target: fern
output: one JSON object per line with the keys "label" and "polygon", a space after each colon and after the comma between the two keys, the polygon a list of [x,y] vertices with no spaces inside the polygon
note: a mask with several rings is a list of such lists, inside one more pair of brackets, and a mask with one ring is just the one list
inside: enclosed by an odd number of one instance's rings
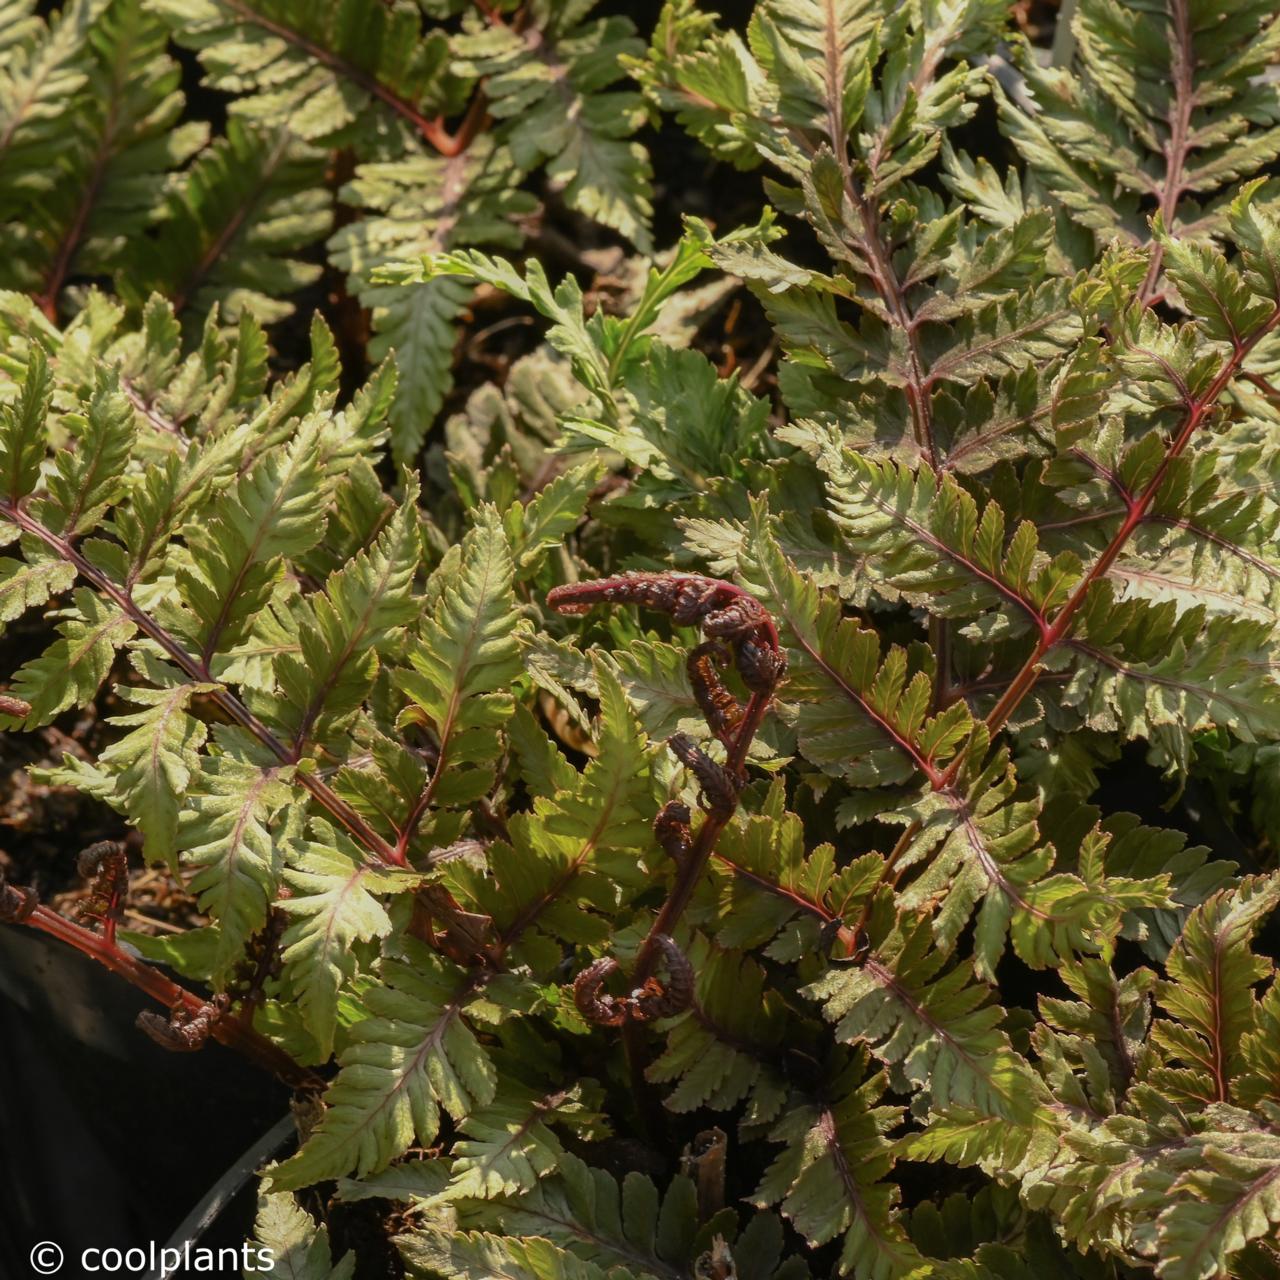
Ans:
{"label": "fern", "polygon": [[640,96],[633,92],[602,92],[621,75],[620,60],[641,50],[630,22],[622,17],[581,21],[594,5],[578,3],[562,7],[544,6],[535,41],[502,24],[462,38],[457,44],[461,69],[486,80],[490,111],[500,119],[515,118],[507,138],[516,163],[527,169],[545,158],[549,176],[570,206],[623,233],[643,251],[650,250],[651,170],[645,150],[629,138],[645,117]]}
{"label": "fern", "polygon": [[[273,132],[283,127],[309,142],[339,137],[367,138],[385,124],[405,132],[425,129],[428,115],[441,94],[447,43],[438,33],[424,40],[418,14],[409,6],[384,7],[355,0],[313,6],[288,0],[208,0],[195,6],[163,1],[156,6],[183,44],[197,50],[211,85],[237,92],[236,113],[257,128]],[[244,44],[256,44],[260,51],[246,81],[239,72]]]}
{"label": "fern", "polygon": [[334,1265],[327,1230],[322,1226],[318,1227],[308,1213],[300,1207],[294,1197],[285,1193],[260,1195],[255,1226],[255,1238],[264,1249],[269,1250],[274,1268],[282,1266],[301,1280],[348,1280],[354,1273],[356,1254],[348,1254]]}
{"label": "fern", "polygon": [[405,290],[374,283],[376,270],[395,259],[415,253],[432,253],[473,242],[517,246],[520,236],[513,222],[533,209],[535,201],[513,188],[521,176],[508,150],[480,140],[456,157],[412,157],[400,161],[362,165],[341,194],[345,203],[377,213],[338,230],[328,243],[332,263],[348,273],[350,288],[370,310],[378,337],[369,347],[375,359],[394,351],[402,372],[393,419],[396,427],[394,446],[397,457],[411,458],[420,450],[427,426],[437,415],[452,384],[452,360],[457,320],[470,294],[458,281],[440,280]]}
{"label": "fern", "polygon": [[195,872],[187,883],[202,909],[217,922],[216,949],[211,976],[220,984],[225,982],[251,937],[264,926],[281,881],[282,860],[272,834],[273,819],[288,804],[289,790],[280,770],[250,766],[229,757],[206,761],[187,793],[187,804],[178,820],[177,844],[184,865]]}
{"label": "fern", "polygon": [[9,163],[14,166],[13,189],[23,197],[7,215],[13,218],[5,246],[11,257],[9,287],[27,288],[38,294],[47,311],[55,307],[63,281],[69,276],[111,276],[127,259],[129,241],[144,235],[159,220],[174,173],[206,142],[207,128],[198,121],[179,122],[184,104],[177,63],[167,54],[164,26],[137,1],[105,5],[100,19],[91,27],[76,59],[85,81],[73,94],[71,83],[62,83],[61,94],[72,93],[74,146],[57,157],[57,178],[26,173],[21,158],[25,147],[15,140]]}
{"label": "fern", "polygon": [[[38,787],[11,782],[0,921],[71,944],[158,1003],[142,1027],[170,1049],[220,1042],[304,1092],[297,1150],[267,1168],[252,1248],[315,1280],[387,1269],[425,1277],[938,1280],[1252,1280],[1280,1269],[1280,987],[1276,982],[1280,399],[1280,22],[1262,2],[1079,0],[1059,13],[980,0],[762,0],[723,21],[686,0],[635,13],[582,0],[70,0],[60,8],[0,0],[0,609],[7,659],[0,712]],[[195,925],[154,937],[138,917],[139,858]],[[113,839],[84,853],[81,912],[63,912],[72,856],[30,861],[82,827]]]}
{"label": "fern", "polygon": [[1001,1118],[1030,1123],[1037,1097],[1030,1073],[998,1027],[1003,1011],[988,1003],[989,992],[970,981],[963,965],[941,973],[946,958],[933,948],[927,922],[894,921],[883,898],[876,905],[869,940],[873,949],[864,965],[832,969],[809,988],[809,995],[821,1002],[840,1042],[867,1042],[891,1064],[901,1063],[904,1076],[914,1087],[927,1089],[932,1104],[944,1108],[953,1104],[966,1105]]}
{"label": "fern", "polygon": [[288,130],[258,131],[233,123],[224,138],[202,154],[170,195],[158,237],[147,245],[122,281],[122,291],[136,306],[154,291],[167,295],[178,312],[190,304],[205,312],[216,302],[234,320],[246,308],[268,323],[290,313],[291,307],[276,300],[317,281],[320,269],[295,255],[328,232],[331,218],[327,200],[319,189],[322,154],[305,148]]}
{"label": "fern", "polygon": [[769,1137],[787,1143],[787,1149],[769,1167],[754,1195],[759,1204],[781,1200],[781,1210],[812,1245],[819,1245],[838,1233],[843,1238],[839,1266],[844,1273],[855,1272],[876,1278],[910,1275],[925,1265],[923,1257],[913,1248],[893,1210],[896,1197],[893,1188],[880,1182],[892,1163],[891,1147],[882,1134],[899,1119],[893,1108],[873,1105],[886,1083],[884,1072],[858,1083],[864,1062],[857,1055],[832,1082],[830,1091],[841,1099],[836,1105],[794,1106]]}
{"label": "fern", "polygon": [[441,1109],[458,1118],[494,1099],[496,1080],[491,1061],[461,1016],[461,1005],[470,984],[418,946],[411,944],[404,959],[384,964],[381,984],[371,989],[362,1008],[363,1019],[350,1031],[350,1044],[339,1059],[340,1070],[328,1092],[326,1117],[302,1150],[272,1171],[272,1188],[289,1189],[352,1170],[363,1173],[383,1168],[416,1141],[430,1143],[439,1131]]}

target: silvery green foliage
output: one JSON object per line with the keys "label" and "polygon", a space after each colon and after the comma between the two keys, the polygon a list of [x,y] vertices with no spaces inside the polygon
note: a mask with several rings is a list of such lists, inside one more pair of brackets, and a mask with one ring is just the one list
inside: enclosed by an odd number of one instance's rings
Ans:
{"label": "silvery green foliage", "polygon": [[[651,250],[651,162],[634,135],[646,115],[640,93],[611,87],[623,73],[620,58],[643,51],[630,19],[596,17],[593,4],[451,6],[453,14],[403,0],[75,0],[46,21],[31,0],[6,0],[0,11],[0,240],[5,249],[0,286],[36,294],[47,313],[75,311],[78,295],[69,284],[107,279],[138,310],[155,291],[171,300],[188,330],[197,329],[215,303],[232,323],[245,312],[268,324],[292,316],[302,294],[311,305],[326,259],[372,316],[371,362],[394,352],[403,372],[390,416],[395,456],[412,459],[452,385],[452,352],[469,292],[455,281],[391,295],[371,282],[372,271],[394,256],[477,243],[518,249],[543,185],[549,184],[577,211],[619,231],[643,251]],[[223,99],[228,122],[220,138],[186,112],[177,48],[195,52],[206,88]],[[470,103],[475,107],[453,133],[443,123]]]}
{"label": "silvery green foliage", "polygon": [[[112,0],[41,18],[24,2],[0,6],[0,169],[15,291],[0,296],[0,620],[46,614],[48,644],[9,675],[6,728],[31,731],[110,697],[108,747],[42,773],[115,809],[197,900],[207,926],[135,947],[234,1000],[262,944],[279,952],[252,1017],[299,1064],[334,1067],[306,1140],[266,1174],[256,1238],[316,1277],[348,1275],[304,1189],[336,1181],[340,1201],[392,1200],[408,1210],[396,1243],[410,1276],[753,1278],[1259,1277],[1280,1270],[1280,991],[1268,949],[1280,896],[1271,782],[1280,734],[1277,655],[1280,213],[1275,188],[1280,22],[1268,4],[1078,0],[1062,67],[1025,43],[995,0],[761,0],[743,31],[682,0],[634,22],[584,4]],[[607,954],[629,965],[680,868],[653,837],[655,815],[699,790],[663,743],[679,732],[720,753],[685,666],[692,632],[653,612],[553,613],[548,589],[630,569],[715,574],[755,596],[775,622],[790,666],[747,762],[747,784],[675,935],[695,974],[693,1005],[661,1022],[597,1028],[574,1006],[572,976]],[[648,115],[687,130],[711,162],[762,172],[767,207],[745,228],[689,218],[675,247],[637,263],[616,307],[519,253],[542,171],[571,204],[649,254],[653,185],[636,129]],[[316,318],[306,365],[272,377],[269,341],[317,270],[322,237],[371,314],[373,372],[347,396],[333,333]],[[429,432],[449,381],[453,328],[476,284],[509,296],[542,326],[545,343]],[[681,323],[719,275],[752,291],[778,354],[777,399],[703,355]],[[1241,837],[1217,850],[1116,806],[1117,788],[1140,764],[1170,805],[1209,794]],[[227,135],[211,143],[186,124],[161,21],[231,103]],[[102,202],[64,211],[44,161],[63,130],[68,170],[97,172]],[[454,155],[456,131],[478,89],[488,118]],[[997,86],[987,67],[1012,46],[1020,78]]]}

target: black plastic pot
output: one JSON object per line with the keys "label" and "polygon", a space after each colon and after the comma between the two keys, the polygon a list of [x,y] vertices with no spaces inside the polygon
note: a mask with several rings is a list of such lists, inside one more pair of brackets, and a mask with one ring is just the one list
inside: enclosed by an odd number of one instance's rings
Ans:
{"label": "black plastic pot", "polygon": [[[33,930],[0,927],[0,1276],[30,1274],[30,1249],[39,1241],[55,1241],[67,1254],[66,1275],[78,1272],[76,1260],[84,1248],[147,1248],[170,1240],[215,1188],[232,1185],[226,1174],[288,1114],[288,1090],[216,1042],[191,1055],[163,1051],[133,1026],[138,1012],[155,1004],[88,959]],[[229,1203],[221,1203],[200,1243],[237,1245],[252,1229],[252,1178]]]}

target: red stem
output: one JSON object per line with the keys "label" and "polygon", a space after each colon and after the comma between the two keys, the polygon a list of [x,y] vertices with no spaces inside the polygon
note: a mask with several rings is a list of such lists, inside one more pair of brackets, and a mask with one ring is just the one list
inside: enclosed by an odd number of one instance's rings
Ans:
{"label": "red stem", "polygon": [[[242,703],[233,692],[213,679],[206,665],[190,655],[172,636],[133,601],[132,597],[81,555],[71,543],[48,529],[8,499],[0,499],[0,516],[40,540],[62,558],[75,567],[79,574],[125,613],[143,633],[156,642],[192,682],[213,685],[208,696],[228,717],[251,733],[283,763],[292,765],[296,760],[288,747]],[[370,827],[358,813],[314,774],[299,770],[293,776],[338,823],[380,860],[395,865],[402,865],[393,846]]]}
{"label": "red stem", "polygon": [[[649,931],[637,956],[633,982],[638,985],[651,975],[658,959],[657,938],[661,935],[670,935],[693,897],[721,833],[733,815],[709,813],[703,819],[688,855],[680,862],[675,884]],[[752,741],[762,722],[772,698],[772,694],[756,693],[750,699],[740,728],[728,752],[726,768],[735,777],[740,776]]]}
{"label": "red stem", "polygon": [[[1099,558],[1090,568],[1052,622],[985,722],[992,737],[1005,724],[1038,677],[1040,664],[1049,651],[1068,637],[1074,618],[1095,582],[1105,575],[1120,555],[1132,534],[1145,518],[1174,461],[1184,452],[1195,432],[1256,344],[1280,322],[1280,305],[1277,305],[1265,323],[1249,338],[1236,344],[1229,358],[1203,393],[1188,404],[1186,418],[1159,466],[1146,486],[1130,503],[1126,516]],[[954,759],[944,775],[944,784],[954,780],[963,760],[963,751]]]}
{"label": "red stem", "polygon": [[[169,1010],[181,1008],[194,1016],[205,1004],[199,996],[174,982],[154,967],[122,950],[113,940],[71,922],[46,906],[39,906],[20,923],[56,938],[124,979]],[[293,1088],[320,1088],[324,1082],[314,1073],[299,1065],[283,1050],[238,1019],[220,1018],[212,1022],[211,1034],[222,1043],[254,1061]]]}

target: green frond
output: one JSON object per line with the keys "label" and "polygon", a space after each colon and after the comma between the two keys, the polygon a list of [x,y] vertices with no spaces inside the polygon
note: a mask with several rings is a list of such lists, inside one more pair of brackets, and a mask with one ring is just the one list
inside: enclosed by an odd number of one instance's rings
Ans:
{"label": "green frond", "polygon": [[938,716],[929,715],[933,687],[927,670],[912,670],[908,653],[895,645],[882,659],[879,636],[845,617],[838,597],[817,592],[812,582],[787,563],[770,531],[767,508],[756,503],[740,558],[741,572],[780,623],[790,660],[787,681],[780,694],[785,703],[794,703],[799,747],[809,761],[859,787],[905,782],[919,772],[933,776],[967,736],[972,722],[965,704],[957,703]]}
{"label": "green frond", "polygon": [[[498,1231],[518,1245],[550,1244],[560,1257],[590,1268],[589,1275],[637,1275],[660,1280],[678,1280],[687,1276],[698,1230],[696,1198],[693,1184],[685,1177],[676,1177],[664,1194],[643,1174],[631,1171],[622,1181],[567,1154],[557,1174],[540,1182],[531,1192],[521,1197],[460,1206],[464,1226],[485,1232]],[[406,1245],[410,1262],[418,1255],[418,1246],[412,1236]],[[478,1280],[481,1273],[467,1271]]]}
{"label": "green frond", "polygon": [[[1106,238],[1146,239],[1142,201],[1160,202],[1173,233],[1184,223],[1197,234],[1223,229],[1224,217],[1212,199],[1221,188],[1264,169],[1280,152],[1280,131],[1268,124],[1267,104],[1275,89],[1256,80],[1259,69],[1274,59],[1279,37],[1271,8],[1265,3],[1243,3],[1217,16],[1203,6],[1123,6],[1111,0],[1082,0],[1072,22],[1078,69],[1042,68],[1024,45],[1018,58],[1031,100],[1022,105],[1000,94],[1002,123],[1031,171],[1074,217]],[[1198,205],[1178,208],[1183,195],[1195,195]],[[1170,122],[1184,119],[1176,138]]]}
{"label": "green frond", "polygon": [[175,573],[181,599],[193,616],[188,632],[190,643],[208,657],[220,650],[233,650],[266,604],[282,572],[284,557],[302,555],[324,534],[324,505],[317,451],[319,423],[306,424],[295,439],[264,454],[257,464],[201,514],[201,522],[187,538],[184,556]]}
{"label": "green frond", "polygon": [[439,1132],[441,1108],[456,1120],[493,1101],[497,1084],[491,1060],[461,1015],[474,981],[411,939],[405,943],[404,959],[389,959],[382,964],[381,982],[370,987],[360,1000],[363,1017],[347,1031],[347,1046],[339,1057],[339,1072],[325,1093],[325,1117],[299,1152],[271,1172],[271,1187],[288,1190],[353,1171],[360,1175],[382,1169],[416,1142],[428,1146]]}
{"label": "green frond", "polygon": [[1121,936],[1138,941],[1150,959],[1163,964],[1169,949],[1179,937],[1189,912],[1232,882],[1235,864],[1224,860],[1210,860],[1210,849],[1189,844],[1186,834],[1175,830],[1146,826],[1133,814],[1117,812],[1103,818],[1099,808],[1067,801],[1049,801],[1039,823],[1052,840],[1064,865],[1080,866],[1086,838],[1105,839],[1102,856],[1107,876],[1139,881],[1167,877],[1173,905],[1164,907],[1137,906],[1125,912]]}
{"label": "green frond", "polygon": [[334,1264],[332,1257],[327,1228],[318,1225],[291,1193],[260,1193],[253,1238],[271,1254],[271,1267],[298,1280],[351,1280],[358,1259],[353,1251]]}
{"label": "green frond", "polygon": [[50,410],[54,387],[44,352],[39,346],[33,347],[26,361],[20,393],[16,401],[0,404],[0,495],[12,507],[35,489],[39,479],[47,442],[46,423]]}
{"label": "green frond", "polygon": [[440,566],[428,587],[434,605],[407,653],[409,667],[397,669],[394,679],[411,703],[401,715],[402,722],[424,724],[434,736],[438,752],[429,787],[431,800],[438,806],[461,807],[488,793],[493,784],[502,730],[512,712],[511,682],[521,669],[520,651],[523,633],[514,597],[512,553],[496,511],[486,507],[479,512],[475,524],[463,541],[458,559]]}
{"label": "green frond", "polygon": [[130,242],[145,238],[157,223],[176,172],[206,143],[209,129],[199,121],[181,122],[184,104],[178,64],[166,53],[167,33],[162,23],[137,0],[118,0],[106,6],[84,33],[85,49],[77,60],[85,81],[74,93],[70,83],[64,85],[63,144],[37,168],[5,175],[17,216],[0,233],[6,257],[1,277],[12,287],[29,288],[51,309],[68,278],[109,275],[129,256]]}
{"label": "green frond", "polygon": [[486,875],[460,869],[452,877],[468,902],[493,920],[503,951],[509,950],[539,973],[551,973],[559,963],[563,948],[552,939],[583,945],[600,944],[607,935],[605,920],[625,897],[640,891],[649,879],[637,852],[653,848],[652,820],[658,806],[651,770],[651,752],[620,685],[602,670],[597,673],[601,711],[595,737],[595,755],[572,786],[536,800],[531,811],[513,815],[508,825],[511,841],[491,844]]}
{"label": "green frond", "polygon": [[393,414],[393,453],[399,461],[414,458],[453,383],[452,368],[456,334],[454,321],[471,295],[462,282],[445,278],[401,286],[374,282],[376,270],[401,258],[440,253],[460,245],[483,244],[515,249],[521,241],[515,220],[531,214],[536,205],[516,187],[522,176],[507,150],[482,137],[454,158],[417,155],[398,160],[361,165],[339,194],[344,203],[367,213],[338,230],[327,243],[331,262],[348,275],[348,287],[370,311],[376,335],[367,348],[373,360],[394,353],[400,376]]}
{"label": "green frond", "polygon": [[646,57],[630,68],[650,99],[662,110],[670,113],[712,156],[746,170],[761,163],[750,122],[769,113],[769,87],[739,33],[717,29],[715,17],[698,9],[693,0],[667,0],[655,25]]}
{"label": "green frond", "polygon": [[452,1171],[448,1187],[440,1193],[439,1200],[489,1200],[518,1197],[532,1191],[541,1180],[554,1173],[566,1159],[566,1153],[550,1124],[554,1123],[587,1136],[600,1119],[588,1103],[582,1084],[543,1096],[512,1081],[506,1084],[501,1100],[466,1117],[458,1126],[461,1137],[454,1143]]}
{"label": "green frond", "polygon": [[293,621],[298,639],[298,653],[283,654],[274,665],[281,696],[274,709],[275,717],[290,733],[300,749],[311,742],[323,743],[352,715],[368,695],[379,666],[379,655],[398,651],[404,639],[404,629],[416,612],[411,589],[421,559],[416,485],[410,484],[402,504],[373,544],[330,575],[322,590],[293,602]]}
{"label": "green frond", "polygon": [[399,1244],[400,1254],[414,1277],[444,1277],[448,1280],[614,1280],[638,1280],[637,1273],[622,1267],[612,1268],[608,1273],[544,1239],[519,1239],[503,1234],[451,1232],[427,1228],[403,1239]]}
{"label": "green frond", "polygon": [[880,894],[867,929],[869,949],[864,959],[835,964],[805,990],[821,1006],[840,1043],[865,1043],[913,1087],[924,1091],[931,1107],[946,1108],[957,1104],[1024,1125],[1032,1125],[1039,1092],[1026,1061],[1014,1051],[1001,1027],[1005,1012],[990,1002],[990,988],[972,980],[972,965],[964,961],[947,968],[947,956],[934,942],[929,921],[911,912],[896,920],[890,901]]}
{"label": "green frond", "polygon": [[627,237],[644,253],[651,252],[652,168],[645,148],[632,137],[647,115],[639,94],[608,88],[624,74],[620,59],[642,51],[630,19],[619,16],[587,20],[590,4],[543,8],[536,41],[500,23],[465,34],[455,42],[461,72],[484,79],[490,112],[511,124],[503,133],[517,165],[527,171],[545,160],[549,179],[570,206]]}
{"label": "green frond", "polygon": [[1194,1124],[1147,1086],[1137,1089],[1134,1114],[1109,1117],[1093,1134],[1071,1134],[1069,1141],[1074,1160],[1065,1160],[1052,1176],[1055,1207],[1062,1215],[1069,1237],[1100,1242],[1107,1252],[1179,1280],[1206,1280],[1229,1273],[1238,1254],[1253,1240],[1271,1238],[1276,1220],[1275,1186],[1280,1177],[1280,1154],[1274,1134],[1247,1113],[1226,1104],[1213,1104],[1195,1117]]}
{"label": "green frond", "polygon": [[719,887],[724,902],[716,940],[723,947],[745,949],[768,945],[770,955],[780,960],[795,960],[821,949],[821,920],[854,918],[875,891],[884,873],[884,859],[876,853],[865,854],[839,866],[833,846],[826,842],[810,850],[805,846],[804,825],[797,814],[788,812],[782,784],[774,782],[756,813],[738,816],[726,827],[717,845],[716,862],[726,872]]}
{"label": "green frond", "polygon": [[974,954],[976,972],[992,981],[1007,937],[1021,961],[1035,968],[1056,966],[1080,953],[1110,950],[1128,911],[1172,906],[1167,878],[1159,875],[1140,880],[1103,875],[1107,837],[1099,831],[1085,838],[1078,857],[1079,874],[1053,873],[1055,849],[1041,841],[1037,823],[1039,805],[1016,797],[1017,779],[1005,753],[998,751],[984,762],[985,744],[980,738],[970,743],[965,764],[952,784],[903,807],[902,814],[913,822],[914,836],[903,845],[895,867],[905,870],[919,864],[921,871],[904,885],[898,900],[904,908],[932,909],[934,938],[944,951],[951,950],[975,909]]}
{"label": "green frond", "polygon": [[871,65],[878,56],[879,23],[887,16],[887,6],[877,0],[847,0],[828,6],[808,0],[797,3],[764,3],[754,14],[749,36],[752,52],[776,89],[778,119],[787,126],[827,135],[831,144],[843,144],[858,124],[870,86]]}
{"label": "green frond", "polygon": [[181,866],[194,871],[187,886],[203,910],[217,925],[211,978],[218,985],[224,984],[242,957],[249,939],[265,925],[279,886],[283,860],[277,839],[279,812],[291,802],[287,770],[252,766],[227,755],[201,759],[199,772],[187,790],[178,820],[177,845]]}
{"label": "green frond", "polygon": [[1156,761],[1169,767],[1185,769],[1193,733],[1213,724],[1229,730],[1244,741],[1270,740],[1280,736],[1280,689],[1271,678],[1264,656],[1272,630],[1270,623],[1222,615],[1207,618],[1202,604],[1178,616],[1175,603],[1152,604],[1140,599],[1117,601],[1109,583],[1099,583],[1089,593],[1074,637],[1046,663],[1047,669],[1072,671],[1060,697],[1091,727],[1123,732],[1127,738],[1146,738]]}
{"label": "green frond", "polygon": [[1157,997],[1172,1019],[1157,1021],[1152,1031],[1155,1042],[1169,1059],[1182,1063],[1186,1069],[1154,1075],[1174,1097],[1181,1097],[1190,1104],[1234,1100],[1234,1082],[1245,1070],[1242,1039],[1256,1028],[1257,1004],[1251,988],[1274,972],[1272,963],[1251,951],[1251,940],[1280,902],[1280,878],[1274,875],[1248,878],[1232,889],[1221,891],[1191,913],[1165,964],[1169,980],[1160,986]]}
{"label": "green frond", "polygon": [[319,279],[321,268],[298,255],[328,232],[331,221],[330,198],[323,185],[323,153],[301,143],[286,127],[264,132],[232,120],[225,135],[199,156],[168,197],[156,237],[135,243],[118,279],[125,298],[138,307],[152,293],[164,294],[179,313],[189,307],[204,315],[215,303],[233,323],[247,310],[266,324],[293,313],[288,297]]}
{"label": "green frond", "polygon": [[164,682],[160,688],[117,686],[117,695],[145,710],[109,718],[109,723],[130,730],[101,753],[98,763],[114,777],[117,801],[144,836],[143,853],[146,858],[174,861],[181,799],[199,768],[199,753],[208,733],[205,724],[190,714],[190,699],[212,686],[181,682],[178,672],[159,663],[146,660],[138,665],[143,678]]}
{"label": "green frond", "polygon": [[209,86],[233,94],[232,117],[268,133],[286,127],[305,141],[374,147],[387,132],[401,147],[430,131],[430,120],[441,107],[449,48],[442,32],[424,33],[417,5],[402,3],[385,5],[373,0],[187,0],[151,0],[176,40],[198,54]]}
{"label": "green frond", "polygon": [[1245,1065],[1245,1072],[1233,1082],[1235,1091],[1245,1105],[1255,1105],[1264,1098],[1273,1103],[1280,1103],[1280,987],[1273,981],[1257,1004],[1254,1028],[1241,1038],[1240,1055]]}
{"label": "green frond", "polygon": [[92,700],[109,674],[118,649],[135,634],[135,624],[125,615],[88,588],[78,588],[56,629],[61,636],[40,657],[29,660],[15,672],[8,692],[32,706],[24,718],[4,713],[5,722],[31,728],[50,723],[68,707],[86,705]]}
{"label": "green frond", "polygon": [[748,955],[696,940],[688,955],[697,975],[693,1009],[677,1018],[668,1030],[665,1049],[648,1067],[645,1077],[656,1084],[674,1084],[663,1104],[677,1114],[704,1108],[726,1112],[746,1100],[742,1125],[751,1126],[772,1122],[784,1104],[786,1088],[780,1065],[783,1013],[775,993],[766,991],[764,970]]}
{"label": "green frond", "polygon": [[1163,1280],[1206,1280],[1222,1273],[1229,1260],[1252,1240],[1273,1240],[1280,1221],[1280,1140],[1271,1131],[1210,1134],[1198,1153],[1198,1167],[1188,1168],[1171,1188],[1175,1201],[1159,1215],[1157,1227]]}
{"label": "green frond", "polygon": [[553,479],[525,504],[513,504],[504,514],[504,521],[512,547],[519,576],[527,579],[540,567],[548,552],[563,545],[572,531],[586,518],[588,505],[604,473],[603,463],[593,460],[570,468]]}
{"label": "green frond", "polygon": [[718,378],[714,365],[697,351],[676,349],[652,340],[635,375],[623,378],[629,410],[620,421],[590,421],[586,415],[568,424],[565,446],[573,449],[600,448],[617,451],[640,472],[634,492],[614,499],[608,508],[611,520],[622,507],[662,508],[696,499],[705,491],[709,476],[742,476],[750,462],[765,455],[763,426],[768,410],[768,402],[744,390],[736,377]]}
{"label": "green frond", "polygon": [[99,369],[93,391],[82,412],[65,415],[62,421],[70,437],[71,448],[59,452],[46,482],[47,496],[32,507],[51,530],[67,538],[91,532],[101,521],[106,511],[124,492],[124,473],[134,446],[135,426],[133,410],[119,391],[117,376]]}
{"label": "green frond", "polygon": [[825,473],[833,518],[853,553],[868,556],[867,570],[909,599],[945,617],[976,617],[998,609],[1002,617],[976,623],[970,628],[991,639],[1010,629],[1015,633],[1037,628],[1063,604],[1081,575],[1078,559],[1068,554],[1049,562],[1040,550],[1034,526],[1025,520],[1007,537],[1005,515],[996,501],[981,508],[951,475],[938,476],[923,462],[913,475],[906,467],[873,462],[842,446],[838,436],[827,435],[818,461]]}
{"label": "green frond", "polygon": [[[568,360],[576,381],[598,402],[596,414],[565,414],[571,425],[571,439],[581,431],[619,430],[625,410],[618,396],[627,373],[643,374],[643,359],[649,348],[648,331],[658,324],[665,304],[710,265],[713,238],[707,225],[692,217],[664,265],[650,267],[631,315],[611,316],[598,309],[588,320],[581,286],[571,274],[552,287],[542,264],[531,258],[521,270],[508,262],[476,250],[461,249],[387,265],[376,274],[375,283],[413,285],[448,276],[464,277],[497,289],[529,305],[552,323],[545,337],[550,346]],[[723,248],[764,244],[776,235],[770,210],[759,223],[730,233],[720,243]],[[576,419],[587,419],[581,428]]]}
{"label": "green frond", "polygon": [[786,1149],[770,1164],[752,1198],[760,1205],[780,1204],[781,1211],[814,1247],[840,1237],[839,1273],[873,1280],[893,1280],[916,1273],[926,1262],[910,1241],[896,1209],[899,1191],[884,1179],[893,1166],[892,1144],[883,1136],[901,1120],[901,1108],[878,1104],[887,1086],[886,1072],[867,1075],[867,1053],[860,1049],[823,1087],[831,1102],[794,1105],[768,1135],[771,1141],[786,1143]]}
{"label": "green frond", "polygon": [[75,569],[37,544],[23,547],[24,560],[18,560],[11,557],[0,557],[0,624],[9,622],[21,616],[29,609],[42,605],[71,586],[75,577]]}
{"label": "green frond", "polygon": [[322,819],[314,819],[311,826],[313,839],[294,841],[285,848],[283,877],[293,893],[275,904],[292,920],[281,940],[284,980],[299,1004],[306,1027],[314,1037],[323,1059],[331,1055],[337,1026],[337,1006],[340,989],[356,970],[355,944],[388,937],[393,923],[378,895],[406,893],[422,882],[420,873],[373,863],[357,845]]}
{"label": "green frond", "polygon": [[58,145],[61,116],[56,107],[74,98],[86,85],[91,71],[90,32],[111,0],[73,0],[48,24],[20,0],[10,0],[0,12],[4,59],[0,64],[0,179],[3,183],[0,211],[8,218],[12,201],[20,197],[25,184],[44,182],[42,158]]}

